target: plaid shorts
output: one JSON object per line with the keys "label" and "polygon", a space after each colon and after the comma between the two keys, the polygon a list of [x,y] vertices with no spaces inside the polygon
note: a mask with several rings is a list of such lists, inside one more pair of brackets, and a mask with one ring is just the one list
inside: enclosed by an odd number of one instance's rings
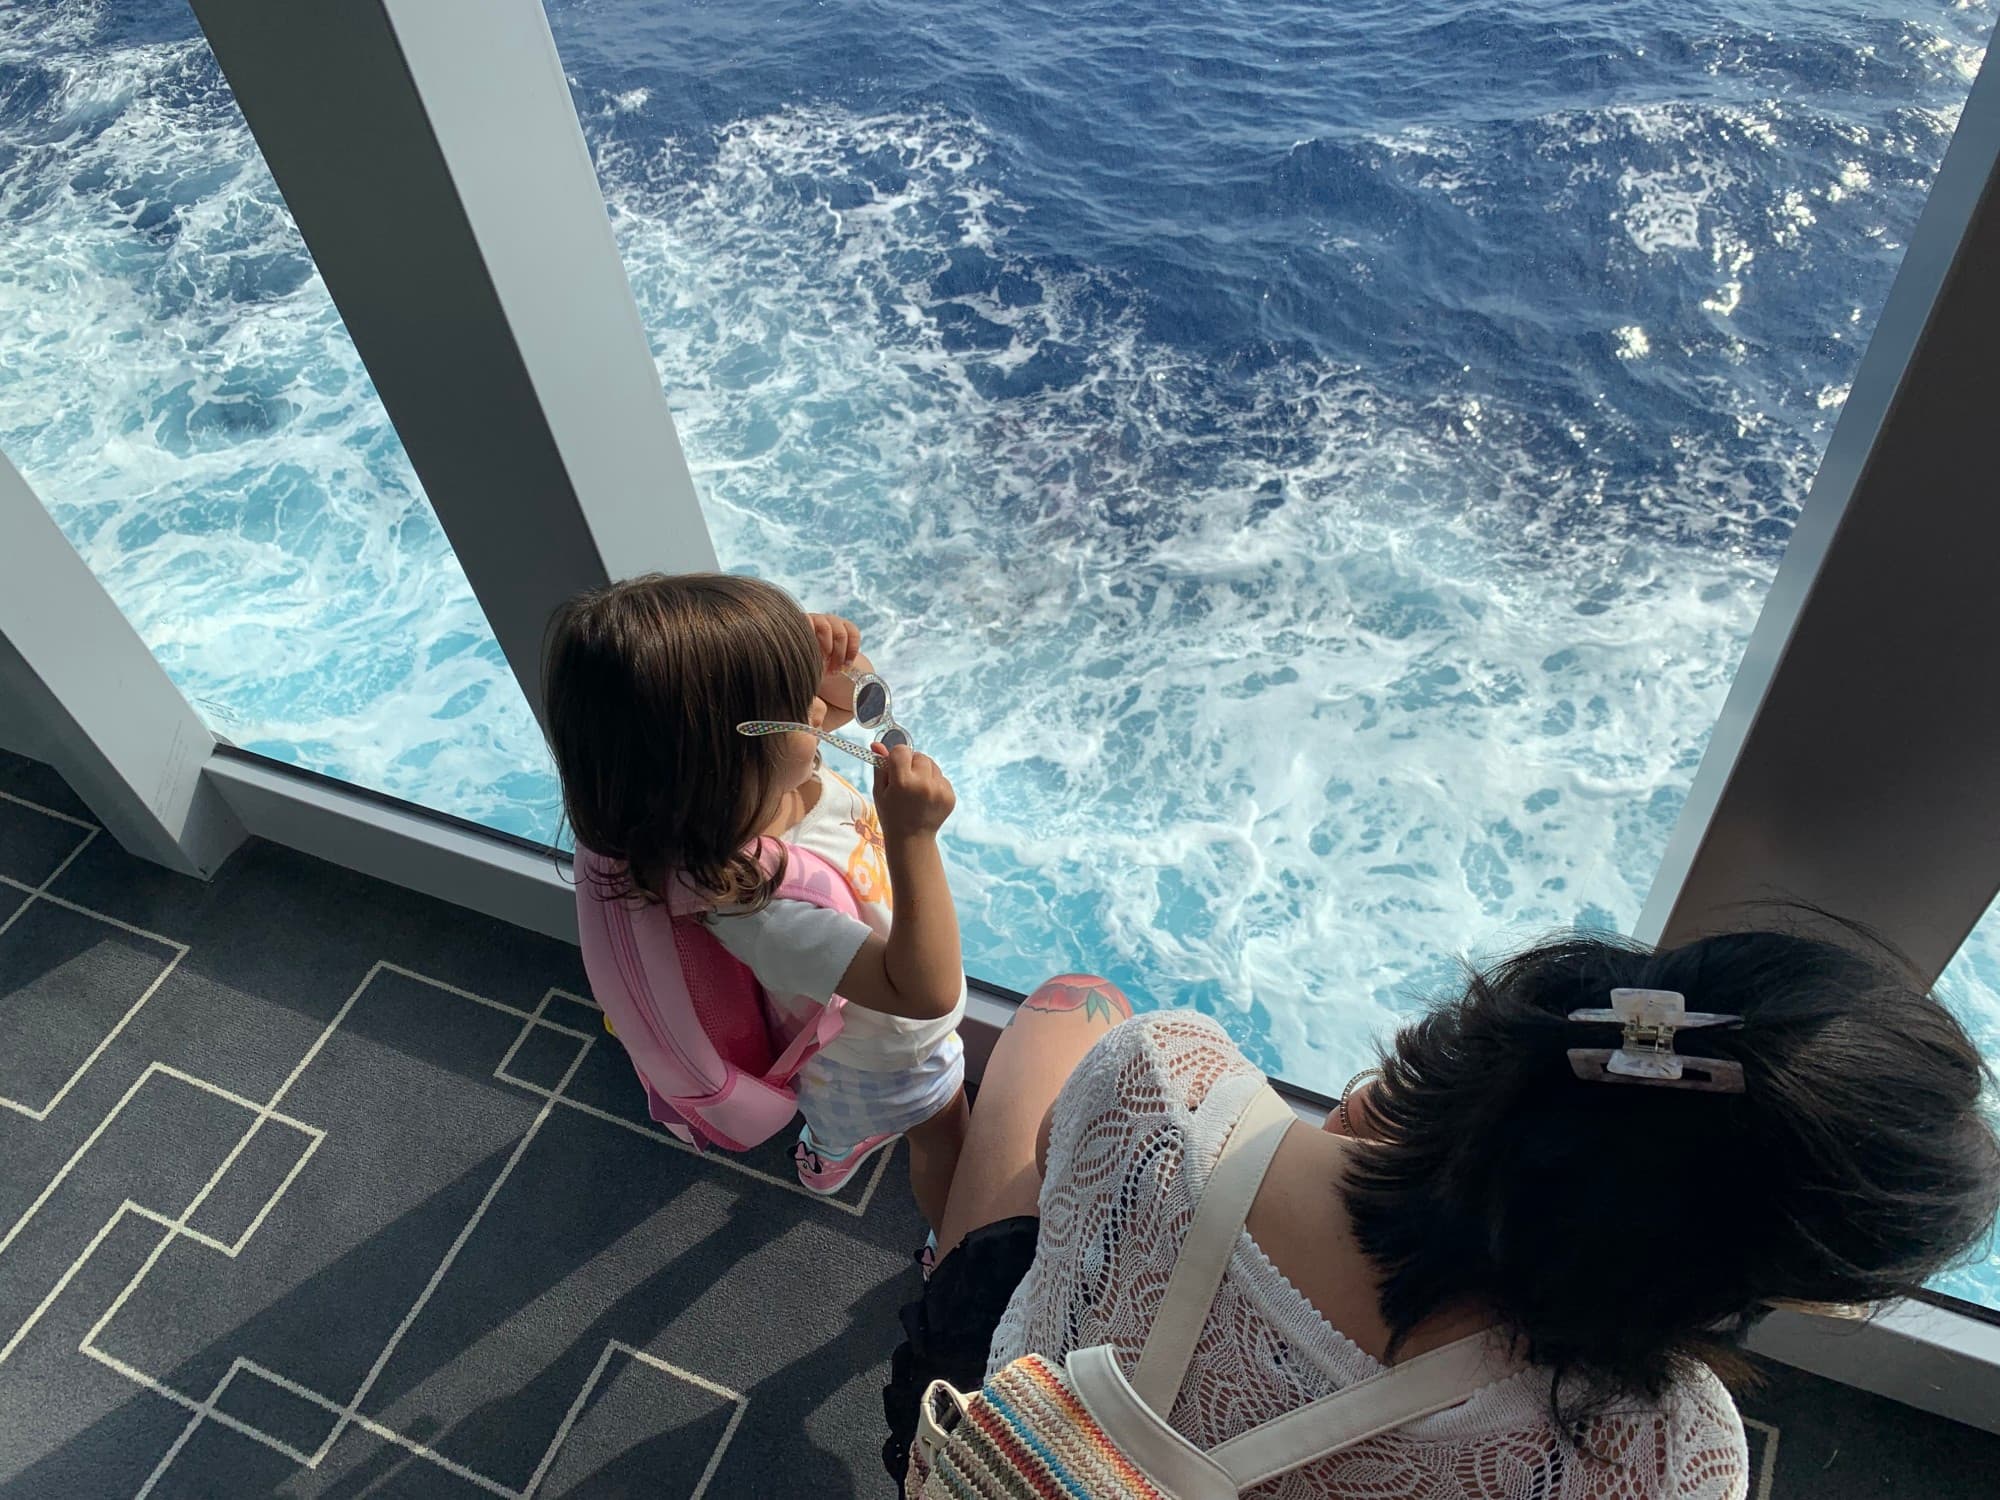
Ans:
{"label": "plaid shorts", "polygon": [[871,1136],[902,1134],[930,1119],[949,1104],[964,1082],[964,1047],[954,1031],[926,1059],[910,1069],[878,1071],[848,1066],[822,1055],[814,1057],[794,1080],[800,1110],[811,1127],[816,1144],[827,1154],[837,1156]]}

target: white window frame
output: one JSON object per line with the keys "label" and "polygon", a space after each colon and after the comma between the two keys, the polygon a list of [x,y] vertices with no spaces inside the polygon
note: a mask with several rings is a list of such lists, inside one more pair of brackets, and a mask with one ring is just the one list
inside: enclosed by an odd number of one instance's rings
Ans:
{"label": "white window frame", "polygon": [[[190,0],[521,686],[539,715],[541,633],[553,605],[577,590],[640,571],[714,568],[715,560],[540,0]],[[1846,404],[1647,903],[1639,936],[1675,940],[1726,920],[1729,905],[1779,891],[1862,917],[1903,946],[1929,975],[1946,964],[2000,885],[2000,694],[1967,694],[1943,644],[2000,639],[2000,591],[1983,574],[2000,545],[2000,510],[1981,460],[1993,446],[1984,407],[2000,342],[2000,282],[1976,273],[2000,259],[2000,69],[1989,52]],[[60,589],[0,595],[0,742],[53,762],[127,849],[189,873],[209,874],[246,832],[527,928],[574,942],[573,890],[550,851],[233,750],[210,736],[52,525],[31,523],[28,486],[0,464],[0,521],[21,580],[60,580]],[[1779,1359],[1989,1430],[2000,1431],[2000,1322],[1948,1307],[1909,1303],[1859,1328],[1786,1313],[1764,1325],[1758,1346]],[[975,984],[966,1035],[976,1074],[1017,997]],[[74,641],[37,627],[38,608],[61,617]]]}
{"label": "white window frame", "polygon": [[[1745,902],[1797,899],[1868,925],[1902,949],[1928,983],[1945,969],[2000,891],[2000,697],[1985,687],[1991,643],[2000,639],[2000,593],[1990,575],[2000,548],[2000,488],[1993,479],[1995,369],[2000,353],[2000,68],[1989,46],[1763,608],[1635,931],[1643,941],[1673,943],[1741,922]],[[2000,1431],[2000,1317],[1946,1299],[1899,1305],[1864,1327],[1798,1313],[1777,1313],[1759,1329],[1752,1346],[1782,1361],[1993,1431]]]}

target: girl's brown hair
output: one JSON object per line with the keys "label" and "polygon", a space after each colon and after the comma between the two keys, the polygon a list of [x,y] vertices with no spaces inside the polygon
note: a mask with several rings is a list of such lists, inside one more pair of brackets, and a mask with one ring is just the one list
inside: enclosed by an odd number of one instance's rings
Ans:
{"label": "girl's brown hair", "polygon": [[739,736],[735,724],[752,719],[806,720],[823,665],[813,632],[799,606],[780,588],[757,579],[715,574],[650,574],[577,595],[554,612],[545,642],[543,683],[548,738],[561,780],[565,813],[580,844],[623,867],[624,879],[608,895],[662,901],[675,874],[732,905],[762,906],[776,882],[747,852],[782,754],[783,738]]}

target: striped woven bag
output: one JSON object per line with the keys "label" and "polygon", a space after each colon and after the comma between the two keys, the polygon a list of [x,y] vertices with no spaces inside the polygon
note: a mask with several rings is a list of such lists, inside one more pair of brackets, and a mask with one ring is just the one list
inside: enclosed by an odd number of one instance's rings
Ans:
{"label": "striped woven bag", "polygon": [[1254,1091],[1237,1119],[1200,1200],[1157,1316],[1129,1381],[1108,1344],[1073,1351],[1060,1362],[1034,1353],[1010,1363],[970,1397],[937,1380],[926,1390],[905,1493],[929,1500],[1229,1500],[1272,1477],[1454,1404],[1514,1368],[1504,1339],[1486,1332],[1434,1350],[1203,1451],[1179,1435],[1166,1421],[1245,1217],[1293,1114],[1267,1085]]}

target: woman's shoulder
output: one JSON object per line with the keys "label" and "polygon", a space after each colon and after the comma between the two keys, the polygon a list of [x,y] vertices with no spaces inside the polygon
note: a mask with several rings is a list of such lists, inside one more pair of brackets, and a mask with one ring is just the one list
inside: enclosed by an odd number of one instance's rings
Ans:
{"label": "woman's shoulder", "polygon": [[1213,1133],[1194,1128],[1216,1118],[1225,1128],[1234,1110],[1204,1111],[1202,1107],[1219,1088],[1233,1095],[1264,1077],[1214,1019],[1189,1009],[1144,1012],[1112,1028],[1083,1058],[1057,1098],[1052,1119],[1052,1145],[1086,1132],[1171,1127],[1198,1138]]}
{"label": "woman's shoulder", "polygon": [[1077,1074],[1116,1082],[1132,1093],[1135,1103],[1157,1100],[1184,1106],[1195,1102],[1220,1077],[1259,1072],[1215,1019],[1193,1010],[1160,1010],[1140,1013],[1113,1027],[1086,1055]]}
{"label": "woman's shoulder", "polygon": [[1740,1413],[1723,1381],[1705,1365],[1697,1364],[1671,1386],[1662,1408],[1670,1426],[1670,1461],[1680,1485],[1678,1496],[1730,1496],[1743,1494],[1749,1471],[1747,1435]]}

